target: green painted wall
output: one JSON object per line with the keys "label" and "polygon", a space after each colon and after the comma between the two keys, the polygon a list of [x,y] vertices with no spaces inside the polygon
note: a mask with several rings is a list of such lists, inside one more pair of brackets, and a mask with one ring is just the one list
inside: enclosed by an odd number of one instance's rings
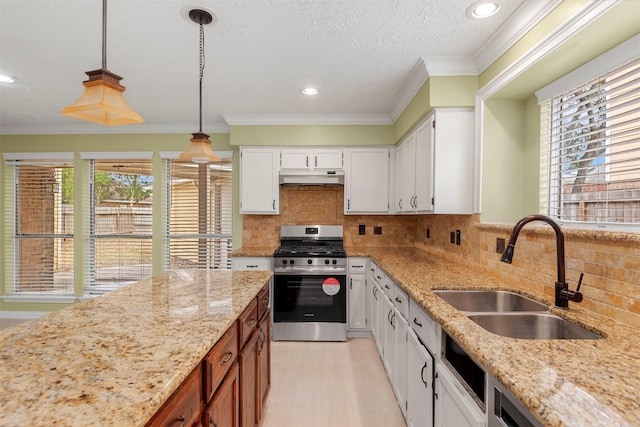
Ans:
{"label": "green painted wall", "polygon": [[231,142],[232,146],[287,146],[291,145],[300,146],[352,146],[375,145],[388,145],[392,143],[393,135],[393,127],[389,125],[293,125],[289,126],[281,125],[255,125],[253,126],[230,126]]}
{"label": "green painted wall", "polygon": [[[526,215],[539,210],[539,153],[540,135],[539,108],[534,92],[640,32],[640,8],[636,0],[622,0],[599,19],[583,27],[576,35],[523,72],[494,94],[486,104],[486,112],[483,125],[483,156],[481,221],[489,222],[512,222]],[[553,12],[480,75],[479,81],[481,86],[485,86],[511,65],[587,2],[582,0],[563,1]],[[524,127],[522,132],[506,132],[515,122]],[[509,111],[499,106],[510,104],[517,105],[517,110]],[[519,165],[522,174],[515,170],[513,165]],[[516,139],[507,144],[506,136]]]}
{"label": "green painted wall", "polygon": [[393,128],[393,143],[396,144],[420,122],[433,108],[442,107],[475,107],[475,95],[478,89],[478,76],[435,76],[428,79],[403,111],[395,122]]}
{"label": "green painted wall", "polygon": [[523,210],[523,191],[525,140],[525,105],[520,101],[497,100],[485,102],[484,139],[483,161],[482,168],[483,172],[482,193],[483,195],[481,221],[513,222],[520,218]]}

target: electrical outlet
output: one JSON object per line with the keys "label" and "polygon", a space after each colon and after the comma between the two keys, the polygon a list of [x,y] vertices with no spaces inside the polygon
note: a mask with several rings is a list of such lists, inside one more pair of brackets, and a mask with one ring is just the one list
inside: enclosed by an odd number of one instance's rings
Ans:
{"label": "electrical outlet", "polygon": [[506,246],[505,239],[503,238],[497,238],[496,241],[496,253],[500,253],[500,254],[504,252]]}
{"label": "electrical outlet", "polygon": [[428,227],[426,230],[426,238],[429,239],[430,239],[430,230]]}
{"label": "electrical outlet", "polygon": [[358,234],[361,235],[366,235],[366,225],[364,224],[360,224],[358,227]]}
{"label": "electrical outlet", "polygon": [[450,243],[453,244],[454,244],[456,239],[456,235],[454,231],[451,231],[450,234]]}
{"label": "electrical outlet", "polygon": [[374,226],[374,234],[377,235],[381,235],[382,233],[382,227],[380,226]]}
{"label": "electrical outlet", "polygon": [[456,245],[461,245],[461,230],[456,230]]}

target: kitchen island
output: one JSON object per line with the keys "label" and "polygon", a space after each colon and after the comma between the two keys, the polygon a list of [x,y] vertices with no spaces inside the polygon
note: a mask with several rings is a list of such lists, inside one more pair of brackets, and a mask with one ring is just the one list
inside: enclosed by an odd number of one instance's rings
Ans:
{"label": "kitchen island", "polygon": [[77,304],[0,332],[0,426],[28,425],[137,426],[145,425],[202,360],[268,282],[272,273],[268,271],[241,272],[201,270],[177,270],[164,273],[88,301]]}

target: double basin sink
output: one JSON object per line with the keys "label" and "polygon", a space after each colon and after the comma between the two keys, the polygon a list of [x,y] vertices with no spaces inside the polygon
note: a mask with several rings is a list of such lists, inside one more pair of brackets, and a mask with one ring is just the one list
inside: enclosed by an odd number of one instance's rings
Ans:
{"label": "double basin sink", "polygon": [[460,290],[435,290],[435,294],[463,313],[473,321],[488,331],[501,336],[523,339],[601,339],[601,336],[582,327],[550,313],[548,306],[525,296],[510,291]]}

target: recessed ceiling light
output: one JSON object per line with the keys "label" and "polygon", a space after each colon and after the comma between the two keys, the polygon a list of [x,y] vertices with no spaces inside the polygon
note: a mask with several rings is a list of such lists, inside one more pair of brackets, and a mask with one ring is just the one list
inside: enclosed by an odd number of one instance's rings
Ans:
{"label": "recessed ceiling light", "polygon": [[318,94],[318,90],[316,88],[312,87],[305,87],[300,90],[302,94],[309,96],[312,96]]}
{"label": "recessed ceiling light", "polygon": [[493,15],[499,11],[500,6],[497,2],[487,1],[476,1],[469,6],[464,14],[469,18],[474,19],[481,19],[486,18]]}
{"label": "recessed ceiling light", "polygon": [[0,82],[5,83],[10,83],[15,82],[16,78],[8,75],[0,74]]}

